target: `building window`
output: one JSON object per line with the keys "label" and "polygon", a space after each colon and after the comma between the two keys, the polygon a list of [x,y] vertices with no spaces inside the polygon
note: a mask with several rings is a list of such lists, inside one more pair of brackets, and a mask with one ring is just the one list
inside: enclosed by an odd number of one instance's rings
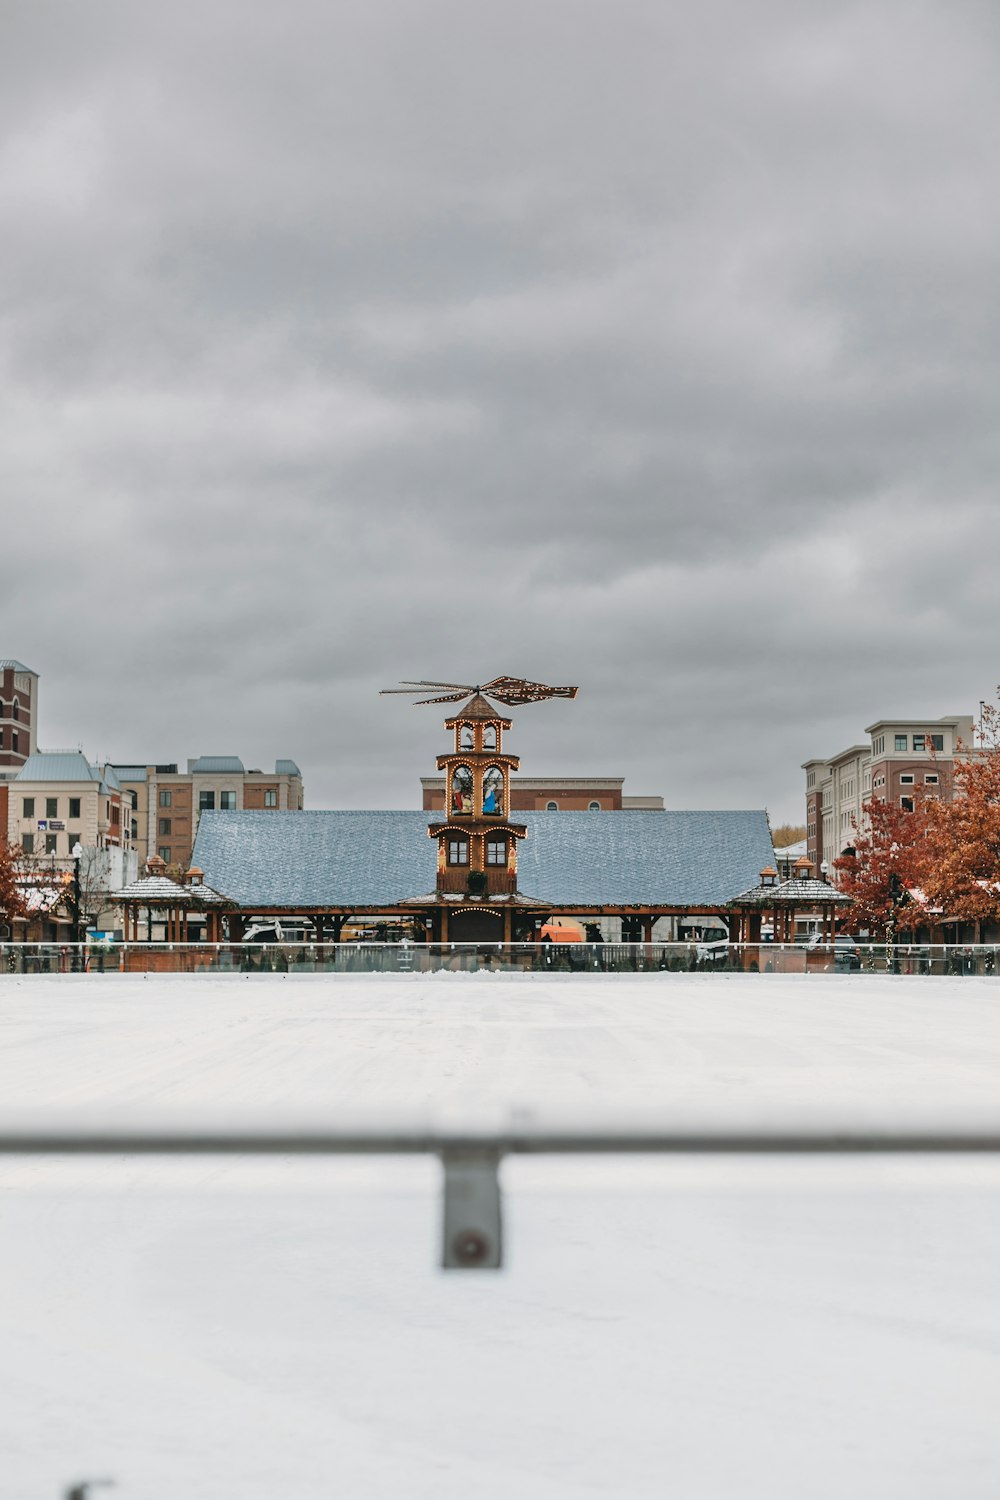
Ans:
{"label": "building window", "polygon": [[908,738],[906,734],[895,734],[895,751],[900,752],[905,752],[908,748]]}
{"label": "building window", "polygon": [[469,848],[468,841],[463,839],[449,840],[448,849],[448,864],[454,866],[463,866],[468,864],[468,854]]}
{"label": "building window", "polygon": [[25,853],[32,854],[34,851],[34,835],[31,833],[24,833],[22,836],[22,847]]}
{"label": "building window", "polygon": [[913,785],[915,781],[915,776],[911,773],[900,774],[900,785]]}
{"label": "building window", "polygon": [[45,854],[56,854],[58,845],[58,834],[46,834],[45,849]]}
{"label": "building window", "polygon": [[131,809],[133,810],[137,810],[138,802],[138,796],[136,790],[132,790],[128,793]]}
{"label": "building window", "polygon": [[69,797],[69,811],[68,816],[72,819],[78,819],[81,815],[81,799],[77,797]]}
{"label": "building window", "polygon": [[278,804],[278,795],[276,789],[265,789],[263,796],[263,804],[265,808],[276,808]]}
{"label": "building window", "polygon": [[601,811],[601,806],[600,802],[595,800],[589,803],[588,810],[592,812]]}
{"label": "building window", "polygon": [[237,803],[236,798],[236,792],[233,790],[224,790],[220,792],[220,810],[236,810]]}
{"label": "building window", "polygon": [[924,752],[925,748],[925,735],[921,734],[914,734],[913,739],[913,752]]}
{"label": "building window", "polygon": [[35,814],[35,801],[34,797],[25,797],[23,800],[23,816],[26,818],[34,818]]}
{"label": "building window", "polygon": [[904,796],[900,800],[900,805],[904,811],[911,812],[914,810],[914,802],[912,797]]}
{"label": "building window", "polygon": [[172,807],[172,789],[160,789],[159,794],[159,807]]}
{"label": "building window", "polygon": [[130,836],[132,841],[136,842],[138,838],[138,825],[136,819],[131,819]]}
{"label": "building window", "polygon": [[558,803],[555,801],[547,801],[545,809],[547,811],[558,811]]}
{"label": "building window", "polygon": [[215,806],[215,795],[214,791],[203,790],[199,792],[199,812],[203,812],[207,810],[214,810]]}
{"label": "building window", "polygon": [[158,847],[158,856],[168,865],[171,861],[171,851],[170,847]]}
{"label": "building window", "polygon": [[930,785],[938,785],[939,781],[939,775],[936,773],[927,773],[924,777],[925,784]]}
{"label": "building window", "polygon": [[19,701],[15,698],[13,701],[11,708],[11,718],[16,721],[19,720]]}
{"label": "building window", "polygon": [[67,838],[68,851],[71,855],[75,846],[81,842],[79,831],[67,831]]}
{"label": "building window", "polygon": [[160,817],[159,822],[158,831],[161,836],[169,836],[172,831],[172,819]]}
{"label": "building window", "polygon": [[487,859],[487,865],[494,866],[505,866],[507,861],[507,847],[506,840],[500,839],[487,841],[486,849]]}
{"label": "building window", "polygon": [[46,797],[46,818],[58,818],[58,797]]}
{"label": "building window", "polygon": [[944,735],[939,733],[935,733],[927,736],[930,746],[937,752],[944,752]]}
{"label": "building window", "polygon": [[17,731],[13,731],[11,738],[11,748],[14,753],[19,753],[19,736]]}

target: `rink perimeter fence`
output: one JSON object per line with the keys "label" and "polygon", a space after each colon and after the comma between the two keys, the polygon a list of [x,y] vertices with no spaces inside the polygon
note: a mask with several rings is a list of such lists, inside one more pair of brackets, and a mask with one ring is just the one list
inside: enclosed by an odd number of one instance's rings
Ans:
{"label": "rink perimeter fence", "polygon": [[208,974],[290,974],[482,972],[571,974],[702,973],[962,975],[987,977],[1000,974],[1000,946],[976,944],[857,943],[849,947],[838,944],[640,943],[325,943],[275,943],[171,944],[162,942],[44,943],[0,941],[0,979],[5,975],[103,973]]}

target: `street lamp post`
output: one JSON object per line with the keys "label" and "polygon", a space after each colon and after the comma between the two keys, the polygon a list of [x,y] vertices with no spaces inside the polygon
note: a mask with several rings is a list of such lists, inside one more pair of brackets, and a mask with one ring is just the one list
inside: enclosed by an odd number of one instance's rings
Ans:
{"label": "street lamp post", "polygon": [[72,967],[74,972],[80,969],[81,917],[81,889],[80,868],[83,851],[82,845],[78,842],[71,849],[71,856],[73,860],[73,939],[74,945]]}

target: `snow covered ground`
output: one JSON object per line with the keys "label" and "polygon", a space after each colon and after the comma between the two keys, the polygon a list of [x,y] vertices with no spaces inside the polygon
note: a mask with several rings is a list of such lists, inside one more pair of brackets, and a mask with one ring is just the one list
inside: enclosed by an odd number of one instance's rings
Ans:
{"label": "snow covered ground", "polygon": [[[722,1497],[993,1500],[1000,1464],[1000,1164],[989,1159],[676,1160],[511,1158],[504,1166],[508,1266],[501,1274],[437,1271],[441,1168],[431,1160],[0,1161],[0,1497],[53,1500],[71,1479],[113,1474],[122,1500],[327,1500],[331,1497],[556,1500]],[[192,1116],[254,1110],[263,1124],[302,1108],[339,1118],[500,1121],[512,1112],[579,1122],[655,1117],[1000,1121],[1000,981],[859,976],[441,976],[0,978],[0,1111],[110,1108]]]}

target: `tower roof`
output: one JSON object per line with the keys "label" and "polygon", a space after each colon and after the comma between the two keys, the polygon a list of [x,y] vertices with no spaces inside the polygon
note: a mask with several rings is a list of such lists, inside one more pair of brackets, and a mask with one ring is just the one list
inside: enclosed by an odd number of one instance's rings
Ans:
{"label": "tower roof", "polygon": [[511,728],[511,721],[503,717],[499,710],[480,693],[474,693],[464,706],[453,716],[446,720],[445,727],[450,729],[463,721],[471,719],[493,720],[502,723],[506,728]]}

